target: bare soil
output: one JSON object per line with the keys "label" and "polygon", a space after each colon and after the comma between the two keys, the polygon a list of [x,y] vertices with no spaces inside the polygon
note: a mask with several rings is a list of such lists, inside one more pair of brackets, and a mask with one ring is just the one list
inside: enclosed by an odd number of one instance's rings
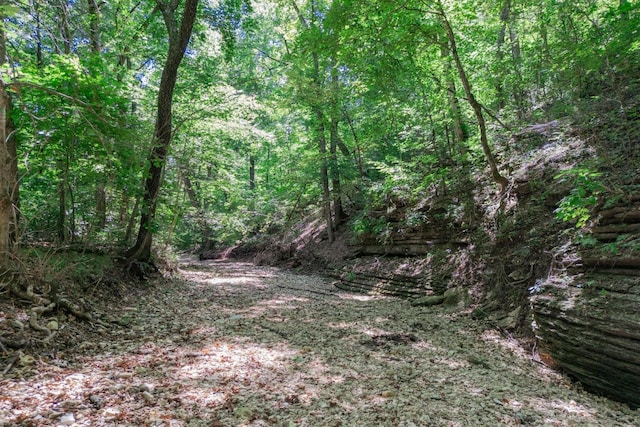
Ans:
{"label": "bare soil", "polygon": [[322,277],[227,261],[199,261],[183,259],[177,278],[161,280],[138,291],[125,293],[116,301],[104,301],[101,324],[90,325],[69,318],[59,335],[72,345],[44,351],[36,357],[24,353],[0,380],[0,425],[47,426],[494,426],[503,425],[556,426],[640,426],[640,412],[619,403],[585,392],[535,359],[514,340],[470,318],[469,314],[442,307],[415,307],[402,299],[342,292]]}

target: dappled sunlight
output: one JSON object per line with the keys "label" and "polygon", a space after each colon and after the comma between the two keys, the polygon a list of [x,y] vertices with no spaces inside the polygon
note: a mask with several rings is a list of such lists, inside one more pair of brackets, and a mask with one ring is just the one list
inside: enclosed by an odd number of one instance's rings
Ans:
{"label": "dappled sunlight", "polygon": [[293,357],[295,351],[267,348],[251,343],[243,344],[245,345],[217,341],[197,351],[187,352],[188,362],[175,371],[176,379],[184,378],[189,379],[210,377],[214,375],[218,377],[235,377],[239,375],[245,375],[255,370],[282,367],[282,362]]}
{"label": "dappled sunlight", "polygon": [[432,360],[432,364],[433,363],[441,364],[453,370],[463,368],[468,368],[471,364],[466,360],[458,358],[439,358]]}
{"label": "dappled sunlight", "polygon": [[[81,344],[94,350],[66,365],[61,358],[49,364],[39,360],[35,375],[27,380],[5,380],[1,381],[0,420],[8,419],[11,425],[27,420],[33,425],[111,426],[122,425],[186,426],[191,425],[232,426],[303,425],[310,426],[364,425],[381,426],[410,425],[601,425],[606,416],[589,399],[528,364],[522,354],[500,351],[513,344],[493,330],[481,335],[467,316],[452,317],[449,311],[416,309],[392,298],[358,295],[349,298],[330,293],[317,293],[328,284],[315,278],[284,274],[275,279],[262,280],[262,270],[256,267],[245,275],[228,263],[222,271],[189,271],[190,282],[178,281],[149,298],[136,309],[119,308],[120,315],[130,317],[132,322],[100,342]],[[623,421],[612,426],[634,425]]]}
{"label": "dappled sunlight", "polygon": [[339,322],[327,322],[326,325],[327,326],[331,328],[342,329],[350,329],[358,327],[358,322],[346,322],[343,321]]}
{"label": "dappled sunlight", "polygon": [[[41,414],[37,418],[43,425],[54,424],[57,418],[68,411],[73,411],[75,420],[80,423],[87,417],[82,414],[91,412],[106,422],[142,423],[151,420],[171,420],[179,418],[180,407],[196,409],[201,415],[216,408],[231,411],[245,400],[244,408],[250,411],[257,402],[249,403],[252,399],[269,402],[274,412],[295,404],[308,405],[319,395],[318,386],[344,383],[344,377],[330,373],[330,369],[318,357],[307,360],[304,355],[284,344],[267,346],[250,342],[239,343],[217,340],[198,348],[187,346],[165,346],[147,343],[137,348],[133,354],[115,355],[106,354],[84,359],[82,368],[77,371],[46,366],[48,373],[29,383],[11,382],[3,390],[4,398],[0,400],[0,411],[11,411],[17,420],[32,415],[34,410]],[[127,414],[132,404],[136,407],[136,414]],[[7,405],[10,401],[21,402],[21,406]]]}
{"label": "dappled sunlight", "polygon": [[368,336],[372,337],[377,336],[383,336],[389,333],[387,330],[371,327],[364,326],[359,324],[357,330],[361,333]]}
{"label": "dappled sunlight", "polygon": [[235,285],[249,285],[257,287],[265,287],[262,277],[246,276],[236,276],[232,277],[228,276],[212,277],[211,273],[199,271],[181,271],[181,273],[185,279],[196,284],[200,284],[216,286],[224,285],[231,287]]}
{"label": "dappled sunlight", "polygon": [[438,347],[427,341],[421,341],[414,343],[410,346],[416,350],[426,351],[431,352],[441,351],[442,350]]}
{"label": "dappled sunlight", "polygon": [[268,300],[260,302],[259,306],[263,306],[268,308],[281,309],[293,309],[298,308],[299,305],[291,304],[295,302],[300,303],[305,303],[309,301],[309,299],[305,298],[290,296],[281,296],[281,297]]}
{"label": "dappled sunlight", "polygon": [[341,293],[343,292],[335,294],[341,299],[366,302],[369,301],[376,301],[385,299],[386,297],[382,295],[357,294],[351,293]]}
{"label": "dappled sunlight", "polygon": [[531,398],[527,406],[531,409],[546,415],[545,422],[553,422],[554,418],[554,414],[559,412],[578,416],[580,418],[586,420],[593,419],[597,411],[591,408],[588,408],[583,405],[579,404],[572,400],[567,401],[550,398]]}
{"label": "dappled sunlight", "polygon": [[542,363],[538,363],[539,357],[535,351],[528,351],[517,341],[512,337],[508,337],[502,336],[496,329],[488,329],[483,332],[480,337],[485,342],[497,346],[504,352],[508,353],[516,357],[519,363],[506,366],[506,368],[516,372],[522,372],[525,366],[529,366],[537,372],[541,381],[553,381],[567,383],[569,382],[561,373]]}

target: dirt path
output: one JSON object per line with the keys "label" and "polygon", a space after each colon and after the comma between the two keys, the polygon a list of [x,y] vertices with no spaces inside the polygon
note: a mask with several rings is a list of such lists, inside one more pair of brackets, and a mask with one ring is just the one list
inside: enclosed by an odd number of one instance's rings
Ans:
{"label": "dirt path", "polygon": [[530,361],[513,343],[471,321],[468,317],[439,309],[414,307],[402,300],[338,292],[328,281],[317,277],[292,274],[248,264],[192,261],[181,268],[185,281],[172,280],[124,299],[124,303],[105,314],[127,326],[82,337],[70,355],[56,354],[49,360],[34,361],[36,375],[0,381],[0,425],[161,426],[484,426],[513,425],[552,426],[640,426],[640,411],[631,411],[625,406],[581,391],[557,375]]}

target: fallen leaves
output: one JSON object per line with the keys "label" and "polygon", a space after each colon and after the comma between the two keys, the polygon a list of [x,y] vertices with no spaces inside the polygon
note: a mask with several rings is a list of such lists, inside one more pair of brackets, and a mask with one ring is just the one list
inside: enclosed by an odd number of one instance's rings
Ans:
{"label": "fallen leaves", "polygon": [[496,334],[485,334],[473,320],[441,308],[415,307],[403,300],[341,293],[320,277],[290,274],[266,267],[207,261],[182,270],[185,279],[150,288],[139,305],[105,309],[113,319],[128,319],[125,325],[84,337],[77,353],[67,352],[66,367],[33,359],[38,368],[29,379],[5,379],[0,382],[0,425],[16,424],[86,426],[128,425],[133,426],[343,426],[571,425],[637,426],[639,415],[624,406],[580,391],[561,377],[532,364],[526,355],[501,345]]}

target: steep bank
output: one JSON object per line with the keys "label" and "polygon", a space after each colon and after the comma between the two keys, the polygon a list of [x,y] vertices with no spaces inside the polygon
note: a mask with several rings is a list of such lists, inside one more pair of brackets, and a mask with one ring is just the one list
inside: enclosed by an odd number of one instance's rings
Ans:
{"label": "steep bank", "polygon": [[482,176],[472,176],[473,186],[460,186],[448,192],[437,190],[417,202],[388,197],[383,204],[366,212],[369,229],[346,228],[333,243],[328,242],[320,221],[303,221],[256,256],[256,261],[323,270],[340,289],[399,296],[412,299],[416,304],[448,303],[521,338],[521,344],[537,360],[565,372],[591,390],[637,406],[640,387],[640,331],[639,266],[640,240],[638,236],[640,218],[638,161],[634,143],[640,135],[639,104],[632,98],[624,111],[606,109],[606,104],[595,107],[590,118],[556,120],[523,128],[501,141],[503,164],[509,166],[512,186],[502,198]]}

